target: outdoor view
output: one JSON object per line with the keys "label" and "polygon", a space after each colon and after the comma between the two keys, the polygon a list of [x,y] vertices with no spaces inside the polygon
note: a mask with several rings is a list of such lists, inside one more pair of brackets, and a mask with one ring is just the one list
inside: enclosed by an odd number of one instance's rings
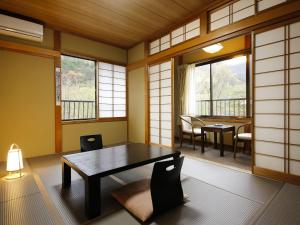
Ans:
{"label": "outdoor view", "polygon": [[[196,95],[196,112],[198,115],[227,116],[246,116],[246,60],[247,62],[246,56],[242,56],[214,63],[196,67],[196,81],[195,85]],[[210,72],[211,74],[211,81],[210,78]],[[211,86],[212,90],[209,90]],[[212,107],[212,113],[211,110],[211,105]]]}
{"label": "outdoor view", "polygon": [[95,111],[95,102],[96,98],[95,87],[95,61],[78,58],[74,57],[66,56],[62,56],[61,59],[62,67],[61,71],[62,93],[62,120],[85,119],[96,118]]}

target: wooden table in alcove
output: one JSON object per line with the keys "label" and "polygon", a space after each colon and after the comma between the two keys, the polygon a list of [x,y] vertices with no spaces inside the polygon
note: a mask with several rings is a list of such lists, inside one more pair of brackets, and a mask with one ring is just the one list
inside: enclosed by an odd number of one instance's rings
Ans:
{"label": "wooden table in alcove", "polygon": [[226,125],[220,124],[222,125],[210,125],[202,126],[201,129],[201,152],[204,153],[204,132],[214,132],[214,148],[217,148],[217,133],[220,133],[220,156],[223,157],[224,155],[224,133],[227,132],[232,132],[232,145],[234,149],[234,142],[235,130],[235,126],[230,125]]}

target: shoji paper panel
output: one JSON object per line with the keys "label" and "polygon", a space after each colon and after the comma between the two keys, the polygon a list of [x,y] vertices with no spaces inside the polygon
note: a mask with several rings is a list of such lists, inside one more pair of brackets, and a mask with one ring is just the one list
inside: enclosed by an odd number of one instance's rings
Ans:
{"label": "shoji paper panel", "polygon": [[164,63],[149,67],[149,97],[150,107],[149,105],[150,113],[150,143],[159,144],[172,147],[172,140],[173,136],[172,131],[172,65],[171,61],[168,61]]}
{"label": "shoji paper panel", "polygon": [[278,5],[287,1],[288,0],[260,0],[258,3],[258,11],[261,11],[272,7]]}
{"label": "shoji paper panel", "polygon": [[150,104],[149,108],[150,114],[150,142],[156,144],[160,144],[160,131],[159,133],[160,125],[160,115],[159,117],[160,111],[159,107],[160,91],[159,83],[160,81],[160,69],[159,65],[154,65],[156,66],[149,67],[149,94]]}
{"label": "shoji paper panel", "polygon": [[284,172],[284,159],[282,158],[273,157],[264,155],[259,155],[257,154],[255,158],[256,166],[264,168],[281,172]]}
{"label": "shoji paper panel", "polygon": [[286,81],[285,62],[286,45],[285,38],[285,27],[282,27],[261,33],[255,35],[255,40],[254,44],[255,50],[254,58],[255,62],[254,81],[254,94],[255,114],[254,118],[255,136],[254,140],[255,148],[255,159],[256,166],[282,172],[285,172],[285,165],[284,160],[286,148],[285,144],[286,140],[285,129],[286,124],[285,123],[286,116],[284,114],[286,110],[285,101],[285,79]]}
{"label": "shoji paper panel", "polygon": [[158,39],[156,40],[151,42],[150,45],[150,55],[157,53],[160,51],[160,40]]}
{"label": "shoji paper panel", "polygon": [[232,19],[233,22],[236,22],[245,18],[255,15],[255,0],[241,0],[234,3],[233,2],[232,8],[233,12]]}
{"label": "shoji paper panel", "polygon": [[210,30],[212,31],[225,26],[229,24],[230,23],[229,14],[229,6],[227,6],[225,7],[215,11],[210,14]]}
{"label": "shoji paper panel", "polygon": [[[255,138],[254,142],[255,148],[255,152],[256,166],[286,173],[300,176],[300,22],[297,22],[255,34],[254,49],[255,47],[254,100],[255,110],[254,114],[255,134]],[[260,6],[269,7],[273,6],[277,2],[284,2],[282,1],[266,1],[264,0],[259,2]]]}

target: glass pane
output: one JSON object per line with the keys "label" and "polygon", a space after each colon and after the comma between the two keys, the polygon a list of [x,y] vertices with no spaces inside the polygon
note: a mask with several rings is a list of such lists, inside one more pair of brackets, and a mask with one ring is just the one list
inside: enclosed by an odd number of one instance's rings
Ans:
{"label": "glass pane", "polygon": [[210,115],[210,66],[209,64],[207,65],[199,66],[195,68],[195,91],[196,105],[195,110],[196,115]]}
{"label": "glass pane", "polygon": [[62,120],[87,119],[94,118],[96,117],[95,110],[95,102],[96,98],[95,91],[95,61],[89,60],[73,57],[63,55],[61,58],[61,62],[62,66],[61,70],[62,88]]}
{"label": "glass pane", "polygon": [[212,81],[213,91],[212,95],[213,103],[213,114],[216,116],[246,116],[246,56],[242,56],[227,60],[226,60],[212,64]]}

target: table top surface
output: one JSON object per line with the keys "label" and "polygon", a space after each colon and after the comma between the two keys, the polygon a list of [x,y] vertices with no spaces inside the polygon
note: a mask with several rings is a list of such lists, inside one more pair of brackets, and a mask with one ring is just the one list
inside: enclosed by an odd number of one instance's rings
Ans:
{"label": "table top surface", "polygon": [[121,171],[154,162],[160,160],[172,157],[180,154],[180,152],[167,147],[153,146],[144,144],[136,143],[130,143],[130,144],[118,146],[91,151],[78,153],[67,155],[62,156],[62,161],[66,163],[82,175],[89,176],[98,175],[105,176]]}
{"label": "table top surface", "polygon": [[201,128],[211,128],[224,129],[233,128],[234,126],[233,125],[229,125],[219,124],[218,125],[214,124],[212,125],[206,125]]}

